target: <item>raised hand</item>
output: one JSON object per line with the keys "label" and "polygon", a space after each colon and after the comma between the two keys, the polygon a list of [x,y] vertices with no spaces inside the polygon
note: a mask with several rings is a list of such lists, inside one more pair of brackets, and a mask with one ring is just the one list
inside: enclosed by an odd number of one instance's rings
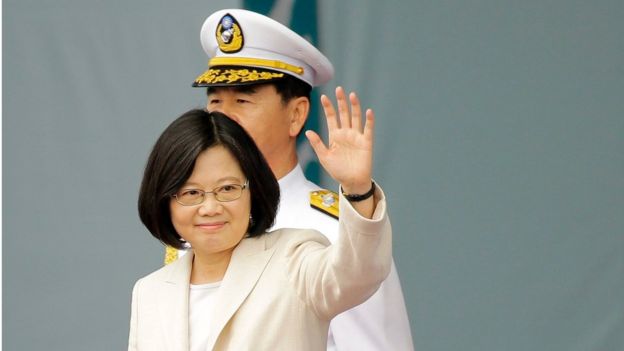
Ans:
{"label": "raised hand", "polygon": [[[341,185],[345,193],[354,194],[363,194],[369,191],[371,184],[373,146],[374,114],[371,109],[366,110],[364,126],[362,123],[362,112],[359,100],[354,92],[349,95],[349,103],[343,88],[337,87],[336,93],[338,116],[330,99],[326,95],[321,95],[321,101],[327,122],[329,140],[327,146],[323,142],[317,133],[309,130],[305,133],[321,164],[331,177]],[[351,111],[348,110],[350,101]]]}

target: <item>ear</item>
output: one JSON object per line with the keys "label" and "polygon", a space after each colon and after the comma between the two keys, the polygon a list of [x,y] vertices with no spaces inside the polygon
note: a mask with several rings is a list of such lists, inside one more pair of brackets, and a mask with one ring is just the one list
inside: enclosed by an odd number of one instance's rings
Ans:
{"label": "ear", "polygon": [[308,98],[304,97],[293,98],[289,103],[290,107],[290,124],[289,133],[291,137],[295,137],[299,134],[305,123],[307,119],[310,107],[310,102]]}

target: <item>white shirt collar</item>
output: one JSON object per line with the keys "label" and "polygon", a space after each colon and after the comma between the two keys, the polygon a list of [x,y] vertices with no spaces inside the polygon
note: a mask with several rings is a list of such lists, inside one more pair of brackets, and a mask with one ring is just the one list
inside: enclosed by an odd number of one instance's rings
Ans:
{"label": "white shirt collar", "polygon": [[284,189],[296,189],[297,187],[304,186],[306,182],[306,179],[300,164],[297,164],[296,167],[287,174],[280,179],[278,181],[281,190]]}

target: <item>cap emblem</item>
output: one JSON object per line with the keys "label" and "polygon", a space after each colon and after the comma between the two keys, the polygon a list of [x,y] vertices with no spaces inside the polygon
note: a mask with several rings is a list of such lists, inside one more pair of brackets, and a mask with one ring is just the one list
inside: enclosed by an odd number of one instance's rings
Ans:
{"label": "cap emblem", "polygon": [[242,30],[235,18],[229,14],[225,14],[221,19],[215,34],[220,50],[226,53],[234,53],[239,51],[243,48],[244,40]]}

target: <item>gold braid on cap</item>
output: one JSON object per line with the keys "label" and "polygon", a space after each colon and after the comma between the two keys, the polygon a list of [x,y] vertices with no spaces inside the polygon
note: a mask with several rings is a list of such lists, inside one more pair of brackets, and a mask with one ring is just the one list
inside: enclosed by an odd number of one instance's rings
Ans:
{"label": "gold braid on cap", "polygon": [[292,65],[281,61],[275,60],[260,59],[256,58],[234,57],[215,57],[209,60],[209,67],[211,68],[214,66],[249,66],[262,67],[285,70],[300,75],[304,74],[304,68],[299,66]]}
{"label": "gold braid on cap", "polygon": [[252,82],[262,80],[268,80],[276,78],[280,78],[284,76],[284,73],[270,72],[258,72],[257,70],[241,69],[228,69],[224,70],[220,69],[209,69],[195,80],[195,83],[200,84],[212,84],[223,83]]}

